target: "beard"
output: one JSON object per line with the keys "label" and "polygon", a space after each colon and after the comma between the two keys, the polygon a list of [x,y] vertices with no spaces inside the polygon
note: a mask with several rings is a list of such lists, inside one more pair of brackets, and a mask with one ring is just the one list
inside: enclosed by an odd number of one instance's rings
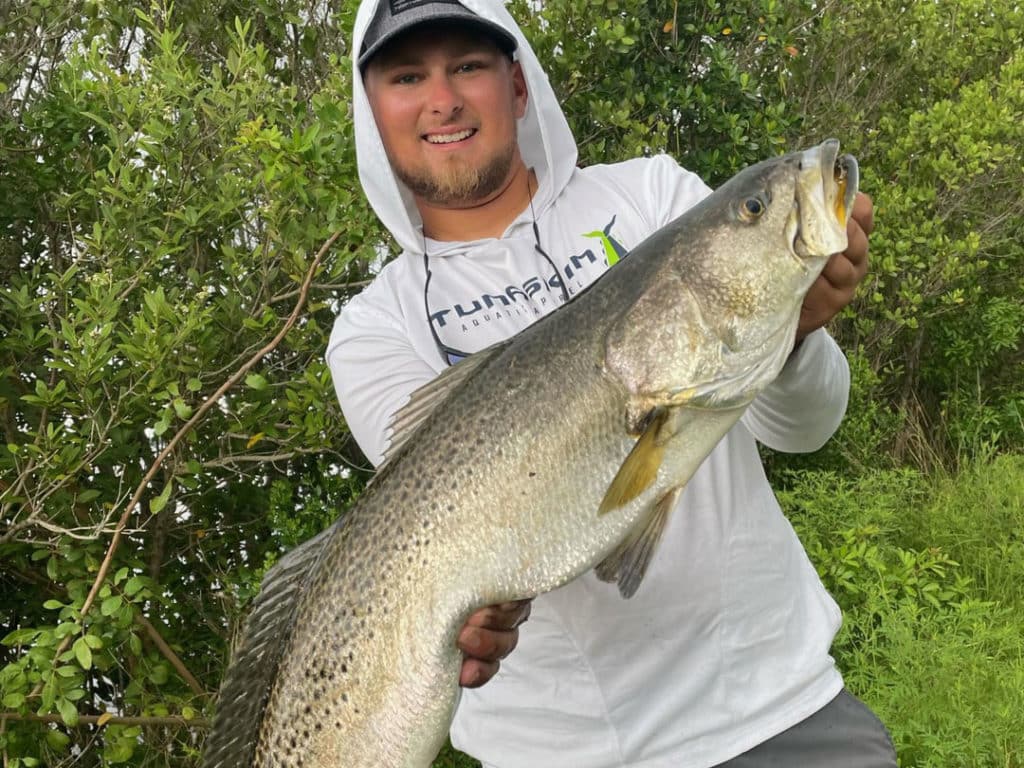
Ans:
{"label": "beard", "polygon": [[483,201],[499,190],[506,181],[515,157],[515,142],[496,153],[482,166],[471,167],[458,160],[447,162],[439,171],[431,171],[426,169],[396,166],[395,172],[399,179],[417,196],[434,206],[447,207],[469,206]]}

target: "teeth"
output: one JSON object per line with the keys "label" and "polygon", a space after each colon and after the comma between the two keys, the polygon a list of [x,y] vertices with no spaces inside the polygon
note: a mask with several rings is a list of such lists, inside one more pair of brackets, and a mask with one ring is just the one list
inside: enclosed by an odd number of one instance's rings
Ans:
{"label": "teeth", "polygon": [[428,142],[436,144],[445,144],[463,140],[469,137],[474,133],[473,129],[466,129],[466,130],[451,134],[434,134],[426,137]]}

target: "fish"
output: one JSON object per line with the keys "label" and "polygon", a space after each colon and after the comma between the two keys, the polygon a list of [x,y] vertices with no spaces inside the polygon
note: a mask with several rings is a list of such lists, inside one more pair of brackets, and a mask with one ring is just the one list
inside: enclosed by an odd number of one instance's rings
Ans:
{"label": "fish", "polygon": [[201,764],[207,768],[427,768],[447,737],[459,694],[460,653],[455,638],[469,615],[482,606],[527,599],[565,584],[592,569],[628,598],[639,589],[671,510],[687,481],[760,391],[777,376],[793,349],[802,300],[830,256],[847,248],[846,220],[858,188],[858,162],[833,140],[750,166],[639,245],[585,292],[512,338],[472,355],[417,391],[392,420],[392,441],[378,472],[354,505],[335,524],[285,555],[265,576],[246,624],[240,650],[227,670]]}

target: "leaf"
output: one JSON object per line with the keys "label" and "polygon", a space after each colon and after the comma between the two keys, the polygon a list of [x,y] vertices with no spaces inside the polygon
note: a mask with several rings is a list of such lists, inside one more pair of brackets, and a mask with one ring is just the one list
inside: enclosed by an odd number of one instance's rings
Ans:
{"label": "leaf", "polygon": [[114,717],[110,712],[105,712],[97,718],[96,725],[102,727]]}
{"label": "leaf", "polygon": [[246,449],[250,449],[262,440],[265,436],[265,432],[258,432],[250,437],[246,444]]}
{"label": "leaf", "polygon": [[177,416],[181,419],[187,419],[192,415],[193,409],[180,398],[175,398],[172,403],[174,409]]}
{"label": "leaf", "polygon": [[95,650],[103,648],[103,641],[101,637],[93,634],[88,634],[84,636],[85,643],[91,648]]}
{"label": "leaf", "polygon": [[267,388],[268,384],[267,380],[260,374],[253,373],[246,376],[245,382],[248,387],[257,391],[261,391]]}
{"label": "leaf", "polygon": [[109,616],[115,613],[120,607],[122,600],[119,595],[113,595],[102,601],[100,610],[102,615]]}
{"label": "leaf", "polygon": [[77,708],[74,703],[66,699],[61,699],[56,702],[57,708],[64,723],[68,726],[73,726],[77,725],[79,718],[79,714]]}
{"label": "leaf", "polygon": [[133,596],[142,589],[145,585],[144,579],[139,576],[133,576],[128,579],[124,586],[124,593],[130,597]]}
{"label": "leaf", "polygon": [[92,664],[92,652],[88,645],[83,638],[79,638],[74,644],[72,650],[76,659],[83,669],[87,670],[91,668]]}
{"label": "leaf", "polygon": [[0,641],[4,645],[10,646],[24,644],[34,639],[41,631],[33,628],[22,628],[9,633]]}
{"label": "leaf", "polygon": [[170,497],[173,487],[173,478],[166,485],[160,495],[152,499],[150,503],[150,510],[152,514],[158,514],[166,505]]}
{"label": "leaf", "polygon": [[15,691],[7,694],[3,697],[2,702],[3,706],[10,709],[19,709],[25,702],[26,698],[24,693]]}
{"label": "leaf", "polygon": [[61,752],[68,748],[71,741],[70,737],[62,731],[57,729],[48,729],[46,735],[46,741],[49,748],[57,752]]}

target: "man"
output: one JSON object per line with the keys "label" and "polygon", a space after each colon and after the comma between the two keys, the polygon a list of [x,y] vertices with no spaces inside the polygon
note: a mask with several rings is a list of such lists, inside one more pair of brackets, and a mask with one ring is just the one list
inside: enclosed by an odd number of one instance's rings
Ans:
{"label": "man", "polygon": [[[460,635],[463,685],[489,684],[465,691],[452,728],[453,742],[488,765],[503,768],[703,767],[717,765],[896,766],[888,734],[866,707],[847,693],[827,652],[841,619],[767,485],[754,440],[786,452],[815,450],[831,436],[845,412],[849,376],[844,357],[821,326],[848,303],[865,272],[871,201],[860,195],[852,213],[848,253],[834,256],[806,300],[794,352],[777,381],[758,398],[693,477],[673,514],[657,554],[637,594],[627,601],[591,573],[533,602],[531,619],[517,630],[529,607],[498,605],[475,614]],[[414,391],[463,356],[511,336],[578,293],[638,243],[710,192],[702,181],[665,156],[577,170],[575,142],[536,57],[500,0],[363,0],[354,27],[354,113],[360,177],[370,203],[404,250],[338,317],[326,356],[352,433],[375,464],[388,446],[388,421]]]}

